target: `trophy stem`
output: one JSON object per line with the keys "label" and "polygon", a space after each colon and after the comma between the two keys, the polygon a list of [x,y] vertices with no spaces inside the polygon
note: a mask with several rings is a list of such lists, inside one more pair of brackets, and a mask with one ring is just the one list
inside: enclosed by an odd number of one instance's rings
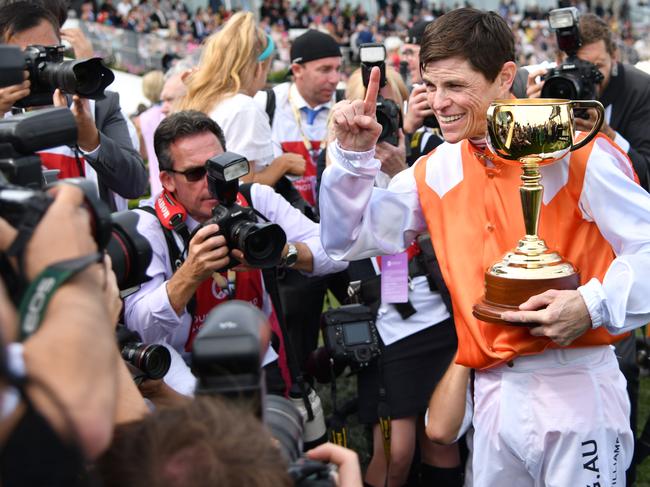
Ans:
{"label": "trophy stem", "polygon": [[541,205],[543,193],[543,187],[540,183],[541,179],[541,175],[539,169],[539,163],[542,159],[538,157],[526,157],[520,159],[524,173],[521,177],[523,183],[520,187],[520,195],[525,226],[527,240],[538,240],[538,228]]}

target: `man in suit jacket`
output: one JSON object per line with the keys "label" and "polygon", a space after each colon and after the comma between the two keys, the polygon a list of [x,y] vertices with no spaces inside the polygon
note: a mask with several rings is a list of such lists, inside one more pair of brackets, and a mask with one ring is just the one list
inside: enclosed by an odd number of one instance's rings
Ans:
{"label": "man in suit jacket", "polygon": [[[147,175],[142,159],[134,145],[127,121],[121,112],[118,93],[106,92],[105,99],[93,101],[76,96],[67,97],[57,90],[53,93],[53,103],[57,106],[69,106],[77,122],[78,136],[75,147],[60,147],[49,149],[40,154],[44,167],[59,170],[59,178],[82,176],[96,181],[102,198],[113,210],[126,208],[126,199],[140,197],[146,189]],[[3,42],[24,48],[30,45],[52,46],[60,44],[58,20],[51,12],[39,4],[25,1],[19,1],[0,6],[0,38]],[[0,89],[0,114],[4,115],[11,110],[15,103],[29,95],[31,82],[27,80],[20,84]]]}

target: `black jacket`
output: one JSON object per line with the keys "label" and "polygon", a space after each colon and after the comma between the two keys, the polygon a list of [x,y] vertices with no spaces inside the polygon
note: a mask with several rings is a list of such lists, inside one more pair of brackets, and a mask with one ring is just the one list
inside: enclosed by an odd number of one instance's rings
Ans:
{"label": "black jacket", "polygon": [[618,75],[612,77],[600,100],[605,107],[612,104],[612,110],[609,125],[630,143],[628,153],[641,184],[646,190],[650,191],[650,76],[632,66],[618,63]]}

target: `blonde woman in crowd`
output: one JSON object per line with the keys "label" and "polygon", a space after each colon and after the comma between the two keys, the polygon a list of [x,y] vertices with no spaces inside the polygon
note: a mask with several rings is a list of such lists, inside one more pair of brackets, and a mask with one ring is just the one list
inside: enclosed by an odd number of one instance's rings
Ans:
{"label": "blonde woman in crowd", "polygon": [[271,131],[267,114],[252,101],[255,93],[264,88],[274,52],[274,41],[256,25],[253,14],[249,12],[239,12],[231,17],[222,29],[208,38],[204,47],[198,70],[190,77],[187,96],[181,103],[181,110],[192,109],[202,111],[215,120],[224,132],[228,150],[245,156],[250,162],[250,174],[242,180],[272,185],[285,174],[302,175],[305,169],[304,157],[294,154],[286,154],[274,159],[271,141]]}

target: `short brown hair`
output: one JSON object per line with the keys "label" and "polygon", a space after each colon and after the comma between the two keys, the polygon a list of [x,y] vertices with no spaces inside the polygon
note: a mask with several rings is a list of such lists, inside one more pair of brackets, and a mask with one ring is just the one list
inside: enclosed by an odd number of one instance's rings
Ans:
{"label": "short brown hair", "polygon": [[612,38],[611,32],[607,23],[595,14],[588,13],[581,16],[579,20],[579,29],[582,45],[588,45],[603,40],[607,51],[610,55],[614,55],[616,50],[616,46]]}
{"label": "short brown hair", "polygon": [[160,171],[165,171],[173,169],[173,161],[170,148],[173,143],[182,138],[207,132],[212,132],[218,139],[224,151],[226,150],[225,138],[222,130],[216,122],[203,113],[195,110],[187,110],[174,113],[163,119],[157,128],[154,133],[154,150],[158,160]]}
{"label": "short brown hair", "polygon": [[422,38],[420,55],[421,69],[425,68],[427,64],[454,57],[458,57],[466,60],[490,82],[494,81],[506,62],[515,60],[514,36],[504,19],[494,12],[486,12],[472,8],[459,8],[443,15],[428,25]]}
{"label": "short brown hair", "polygon": [[287,472],[287,465],[267,430],[253,414],[215,397],[198,397],[189,404],[179,408],[158,410],[141,421],[118,426],[111,447],[99,460],[96,471],[105,487],[179,487],[183,486],[202,487],[227,486],[256,487],[291,487],[292,483]]}

